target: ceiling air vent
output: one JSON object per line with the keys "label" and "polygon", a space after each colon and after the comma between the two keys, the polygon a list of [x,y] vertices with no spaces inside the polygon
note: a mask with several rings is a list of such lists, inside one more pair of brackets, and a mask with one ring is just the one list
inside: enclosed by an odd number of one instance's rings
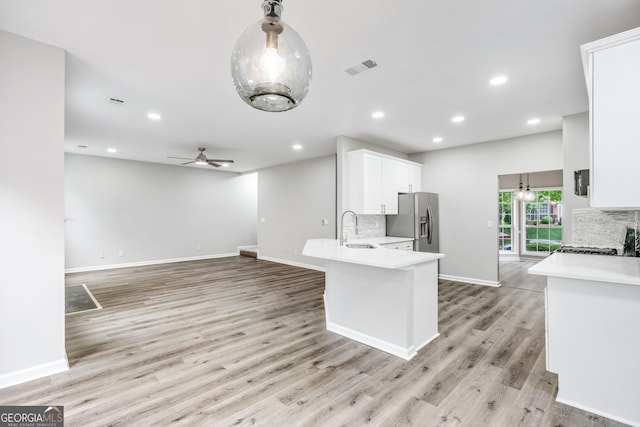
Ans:
{"label": "ceiling air vent", "polygon": [[127,101],[117,98],[112,97],[108,99],[108,102],[117,105],[124,105],[126,102]]}
{"label": "ceiling air vent", "polygon": [[351,66],[346,69],[345,68],[345,72],[352,76],[354,76],[358,74],[373,68],[379,65],[375,61],[371,59],[366,60]]}

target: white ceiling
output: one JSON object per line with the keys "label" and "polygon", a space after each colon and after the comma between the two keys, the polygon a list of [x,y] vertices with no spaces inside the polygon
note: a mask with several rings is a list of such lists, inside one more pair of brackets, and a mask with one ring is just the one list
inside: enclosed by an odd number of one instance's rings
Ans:
{"label": "white ceiling", "polygon": [[[268,113],[252,109],[238,97],[231,82],[229,61],[233,44],[247,26],[261,18],[261,0],[109,0],[0,0],[0,29],[63,48],[67,51],[66,151],[172,164],[180,163],[166,156],[195,157],[197,146],[206,146],[209,157],[236,159],[236,164],[227,170],[241,172],[336,152],[335,137],[343,134],[407,153],[424,151],[560,129],[562,116],[587,111],[587,98],[579,50],[581,44],[640,26],[640,0],[360,0],[284,1],[283,19],[305,39],[313,60],[313,81],[309,95],[297,109],[282,113]],[[352,78],[343,69],[372,57],[380,66]],[[500,74],[508,75],[509,82],[497,88],[488,84],[490,78]],[[162,115],[162,121],[152,122],[145,115],[152,110]],[[451,124],[450,117],[462,113],[467,119],[461,124]],[[127,102],[120,108],[105,101],[112,96]],[[370,118],[373,110],[383,110],[386,115],[381,121]],[[525,122],[539,116],[541,123],[533,127]],[[443,136],[444,143],[432,143],[433,136]],[[304,146],[299,152],[291,149],[295,142]],[[108,146],[119,150],[115,155],[106,153]]]}

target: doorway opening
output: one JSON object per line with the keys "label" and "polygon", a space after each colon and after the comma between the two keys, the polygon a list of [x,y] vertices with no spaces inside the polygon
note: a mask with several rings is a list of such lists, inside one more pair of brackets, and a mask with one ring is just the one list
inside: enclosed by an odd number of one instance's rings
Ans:
{"label": "doorway opening", "polygon": [[[563,183],[562,170],[554,170],[538,172],[526,172],[499,176],[498,209],[498,236],[499,264],[522,261],[536,262],[549,255],[559,248],[563,241],[563,232],[562,225],[564,212],[563,207],[562,191]],[[529,185],[531,189],[531,197],[527,200],[519,200],[517,196],[521,181],[524,186]],[[501,269],[499,265],[499,277],[502,282]]]}

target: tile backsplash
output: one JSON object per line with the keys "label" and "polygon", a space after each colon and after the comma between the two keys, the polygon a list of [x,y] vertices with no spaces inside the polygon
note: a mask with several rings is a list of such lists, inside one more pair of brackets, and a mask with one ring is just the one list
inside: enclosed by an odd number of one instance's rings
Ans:
{"label": "tile backsplash", "polygon": [[574,209],[572,213],[573,239],[573,244],[578,245],[590,245],[612,247],[618,248],[620,252],[623,247],[627,233],[627,228],[634,229],[638,232],[640,219],[640,211],[605,211],[594,209]]}
{"label": "tile backsplash", "polygon": [[358,238],[384,237],[386,234],[386,220],[385,215],[358,215],[358,230],[359,234],[355,236],[355,216],[350,213],[344,216],[344,230],[345,238],[347,241],[351,239]]}

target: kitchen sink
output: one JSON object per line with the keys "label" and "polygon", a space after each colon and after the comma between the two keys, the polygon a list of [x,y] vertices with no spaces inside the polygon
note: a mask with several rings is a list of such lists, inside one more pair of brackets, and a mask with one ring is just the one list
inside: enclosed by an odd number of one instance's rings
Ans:
{"label": "kitchen sink", "polygon": [[344,245],[348,248],[363,249],[374,249],[378,247],[371,244],[365,243],[347,243]]}

